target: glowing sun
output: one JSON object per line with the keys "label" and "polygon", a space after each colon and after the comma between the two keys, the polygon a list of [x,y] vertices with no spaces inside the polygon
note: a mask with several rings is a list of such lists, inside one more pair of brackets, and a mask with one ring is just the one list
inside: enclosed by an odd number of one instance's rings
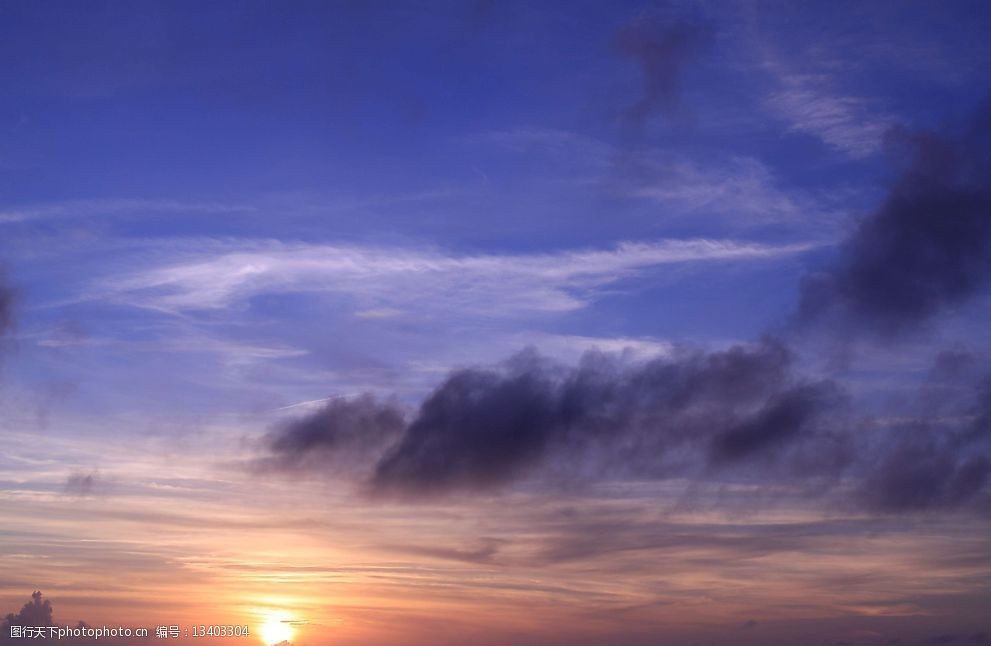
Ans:
{"label": "glowing sun", "polygon": [[290,619],[282,615],[274,615],[267,618],[260,628],[261,637],[264,642],[270,646],[284,642],[291,642],[294,635],[294,629]]}

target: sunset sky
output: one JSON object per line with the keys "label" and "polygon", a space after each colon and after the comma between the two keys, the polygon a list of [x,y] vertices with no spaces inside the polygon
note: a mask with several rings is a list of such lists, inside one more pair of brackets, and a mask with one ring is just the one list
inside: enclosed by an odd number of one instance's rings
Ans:
{"label": "sunset sky", "polygon": [[0,617],[15,613],[40,590],[62,626],[248,625],[251,636],[212,641],[226,646],[515,645],[743,646],[991,643],[991,2],[604,1],[0,1],[0,556]]}

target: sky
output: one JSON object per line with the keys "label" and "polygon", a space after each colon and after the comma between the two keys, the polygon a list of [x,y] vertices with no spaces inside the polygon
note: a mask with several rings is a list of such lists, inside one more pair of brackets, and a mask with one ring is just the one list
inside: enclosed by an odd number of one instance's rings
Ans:
{"label": "sky", "polygon": [[245,625],[250,635],[202,641],[272,646],[457,645],[855,645],[991,643],[991,239],[991,6],[984,2],[570,1],[80,2],[0,0],[0,580],[1,643],[13,624],[150,627],[153,637],[109,639],[120,646],[153,641],[156,626]]}

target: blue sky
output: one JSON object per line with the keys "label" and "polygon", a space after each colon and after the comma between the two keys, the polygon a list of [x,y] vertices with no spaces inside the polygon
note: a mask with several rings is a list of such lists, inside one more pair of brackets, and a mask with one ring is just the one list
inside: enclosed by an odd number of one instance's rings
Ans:
{"label": "blue sky", "polygon": [[[92,510],[110,501],[141,506],[161,495],[178,511],[191,499],[249,509],[240,488],[269,457],[271,435],[299,420],[366,413],[333,408],[369,392],[407,417],[393,457],[416,453],[431,416],[420,406],[467,366],[541,372],[526,358],[503,362],[528,347],[543,357],[552,383],[594,349],[632,382],[650,361],[719,363],[741,347],[762,362],[776,352],[761,338],[778,337],[795,357],[780,379],[812,391],[827,381],[843,392],[845,429],[880,457],[845,471],[837,492],[855,490],[885,458],[885,442],[902,426],[969,424],[980,417],[977,387],[987,361],[986,212],[977,210],[970,283],[953,262],[967,243],[927,227],[884,237],[912,214],[887,205],[930,180],[945,188],[929,137],[970,164],[945,185],[982,188],[986,141],[965,128],[988,91],[990,5],[982,2],[478,2],[0,2],[0,260],[14,297],[13,324],[4,341],[1,429],[14,449],[0,461],[0,486],[26,514],[22,530],[69,541],[75,529],[44,524],[48,508]],[[931,630],[922,617],[940,605],[925,595],[956,585],[975,604],[987,592],[987,485],[981,478],[961,526],[920,529],[892,519],[908,562],[928,540],[971,541],[981,555],[970,578],[933,567],[932,589],[885,607],[913,630]],[[809,615],[790,615],[783,594],[818,546],[773,569],[777,591],[720,607],[717,623],[738,626],[768,602],[782,641],[807,627],[787,622],[828,617],[852,643],[874,643],[859,623],[871,602],[826,599]],[[617,531],[643,536],[639,513],[653,514],[625,471],[593,491],[564,496],[553,482],[571,454],[522,488],[534,510],[561,503],[608,515],[610,502],[625,505]],[[528,508],[525,516],[459,526],[445,555],[501,553],[503,536],[552,519]],[[495,503],[458,500],[405,522],[424,545],[441,540],[445,512],[481,521]],[[354,507],[329,492],[327,505],[400,537],[404,508]],[[397,539],[377,553],[357,538],[346,546],[300,548],[307,558],[345,561],[350,548],[367,564],[390,562]],[[785,510],[773,502],[760,513],[831,523],[850,510],[790,500]],[[215,548],[189,543],[185,556],[137,530],[127,538],[173,568]],[[647,476],[674,511],[719,478],[679,471],[679,494]],[[262,477],[261,508],[294,514],[285,473]],[[803,328],[801,299],[820,293],[836,318]],[[876,290],[936,291],[920,315]],[[914,258],[950,264],[945,283],[911,272]],[[954,474],[979,473],[987,448],[967,446]],[[612,562],[587,583],[606,595],[608,574],[630,565]],[[62,593],[71,607],[98,614],[114,604],[85,606],[68,585]],[[477,628],[501,612],[494,600],[471,617]],[[954,623],[980,628],[966,608],[931,631]],[[496,563],[514,586],[533,572]],[[440,556],[421,547],[402,553],[411,563]],[[322,520],[327,510],[308,501],[297,514]],[[632,631],[650,641],[654,624],[643,617]],[[737,521],[731,505],[715,493],[713,508]],[[825,275],[833,292],[813,292],[808,280]],[[648,581],[629,598],[656,603]],[[100,475],[77,498],[72,490],[87,473]],[[595,468],[623,459],[602,448]],[[4,600],[20,599],[23,585],[0,589]],[[859,529],[836,531],[855,547]],[[888,275],[886,258],[910,261]],[[296,475],[327,486],[323,473]],[[748,632],[719,643],[751,643]],[[308,613],[326,593],[313,588]],[[383,458],[374,477],[392,477]],[[50,572],[47,589],[66,585]]]}
{"label": "blue sky", "polygon": [[[928,7],[752,5],[448,4],[254,3],[195,10],[182,4],[52,5],[5,7],[3,196],[4,246],[24,301],[19,333],[38,340],[72,327],[76,336],[161,343],[197,335],[317,355],[323,369],[407,370],[403,362],[448,351],[443,363],[477,360],[459,346],[522,333],[720,343],[753,337],[794,304],[790,285],[836,241],[852,217],[874,204],[889,170],[883,155],[883,134],[892,126],[930,126],[958,116],[978,99],[986,46],[974,4]],[[451,311],[428,301],[398,303],[395,293],[361,301],[361,284],[322,298],[326,274],[294,280],[298,294],[258,287],[233,303],[186,303],[181,318],[111,298],[106,285],[130,275],[276,243],[455,257],[532,255],[614,250],[618,244],[698,238],[768,246],[767,257],[755,262],[692,262],[605,269],[573,304],[554,313],[490,301],[490,312]],[[673,108],[660,108],[640,125],[626,117],[645,91],[637,61],[616,49],[615,32],[639,16],[644,20],[689,19],[712,33],[679,73]],[[238,305],[218,325],[205,306]],[[100,379],[127,368],[86,365]],[[22,348],[24,363],[36,363],[37,341]],[[51,378],[59,380],[60,360],[45,357]],[[329,348],[340,335],[349,338],[347,353]],[[299,356],[276,357],[273,364],[301,364]],[[321,394],[330,387],[313,383],[303,397]],[[798,244],[810,247],[801,253],[773,250]],[[185,357],[210,365],[217,357]],[[450,307],[468,294],[450,293]]]}

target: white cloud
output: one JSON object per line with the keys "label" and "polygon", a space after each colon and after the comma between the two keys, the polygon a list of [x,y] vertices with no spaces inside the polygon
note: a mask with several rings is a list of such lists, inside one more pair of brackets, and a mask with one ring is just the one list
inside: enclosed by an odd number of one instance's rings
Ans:
{"label": "white cloud", "polygon": [[819,75],[778,73],[781,89],[768,96],[767,103],[771,111],[788,123],[791,131],[807,134],[818,138],[830,147],[854,157],[865,157],[875,153],[880,149],[884,133],[895,123],[892,118],[874,109],[870,101],[863,98],[833,93],[828,89],[829,79]]}
{"label": "white cloud", "polygon": [[596,290],[654,267],[668,264],[771,259],[808,250],[809,244],[768,245],[728,240],[692,239],[620,244],[612,249],[582,249],[540,254],[513,254],[453,255],[434,250],[362,246],[272,243],[209,243],[203,253],[185,253],[181,258],[97,283],[87,297],[176,313],[227,308],[263,294],[306,292],[334,295],[345,300],[356,315],[372,319],[383,314],[440,312],[505,316],[526,312],[563,312],[582,308],[594,299]]}
{"label": "white cloud", "polygon": [[[834,36],[823,41],[821,26],[810,26],[810,31],[801,31],[797,26],[790,30],[778,31],[762,26],[766,19],[755,5],[750,5],[747,13],[745,37],[754,49],[756,67],[770,77],[773,86],[763,99],[764,107],[775,117],[786,124],[789,131],[808,135],[816,138],[832,149],[854,158],[862,158],[877,153],[881,147],[884,133],[897,121],[870,93],[871,87],[862,85],[866,61],[850,55],[850,51],[863,52],[863,47],[847,42],[845,47],[838,47]],[[853,79],[861,79],[861,84],[856,84]]]}
{"label": "white cloud", "polygon": [[685,158],[656,159],[653,163],[655,181],[641,183],[628,189],[629,196],[652,200],[664,206],[666,216],[697,216],[717,218],[728,225],[758,225],[774,223],[819,224],[829,221],[829,213],[819,201],[804,193],[782,189],[776,176],[767,166],[755,159],[747,157],[737,157],[714,164],[703,165]]}
{"label": "white cloud", "polygon": [[530,345],[537,347],[542,354],[564,362],[575,363],[585,352],[596,351],[618,355],[627,360],[644,360],[671,355],[676,346],[671,342],[649,337],[601,337],[593,336],[537,333],[519,333],[511,337],[510,347],[519,347]]}

